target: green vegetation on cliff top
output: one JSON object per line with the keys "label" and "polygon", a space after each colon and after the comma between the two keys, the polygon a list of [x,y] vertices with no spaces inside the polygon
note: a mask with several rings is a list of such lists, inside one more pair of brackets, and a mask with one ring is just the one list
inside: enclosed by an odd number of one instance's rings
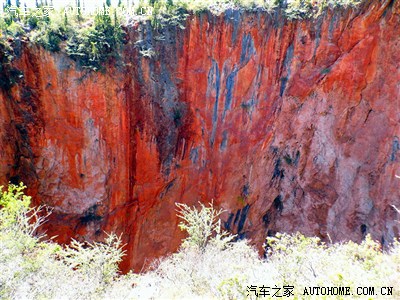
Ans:
{"label": "green vegetation on cliff top", "polygon": [[[84,10],[71,7],[57,10],[39,3],[35,9],[30,9],[23,6],[17,7],[11,6],[10,1],[4,7],[4,12],[0,20],[0,62],[2,74],[0,78],[0,88],[7,90],[17,81],[20,74],[11,68],[11,63],[15,56],[14,47],[24,41],[36,43],[53,52],[63,51],[71,58],[76,61],[79,67],[93,71],[104,71],[106,63],[112,61],[117,62],[125,39],[124,27],[139,22],[150,22],[154,31],[160,30],[166,26],[177,26],[183,30],[187,16],[207,11],[217,15],[229,10],[236,9],[251,11],[264,11],[271,14],[280,13],[290,20],[315,18],[321,15],[325,10],[330,9],[353,7],[359,4],[363,0],[294,0],[290,1],[282,0],[224,0],[220,1],[202,0],[164,0],[160,1],[150,0],[144,0],[129,8],[121,4],[117,7],[111,7],[109,1],[93,13],[87,14]],[[153,57],[152,49],[142,49],[138,47],[142,56]]]}

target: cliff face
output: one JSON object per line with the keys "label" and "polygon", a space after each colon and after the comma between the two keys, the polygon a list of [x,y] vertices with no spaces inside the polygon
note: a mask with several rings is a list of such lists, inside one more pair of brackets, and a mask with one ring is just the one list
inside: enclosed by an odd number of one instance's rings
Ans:
{"label": "cliff face", "polygon": [[[359,241],[368,233],[385,244],[399,234],[398,216],[391,205],[400,206],[399,180],[395,178],[400,162],[400,1],[374,1],[357,10],[328,11],[317,20],[288,22],[279,15],[230,11],[219,17],[208,14],[190,17],[184,29],[168,27],[156,34],[145,26],[129,27],[122,65],[109,67],[105,74],[80,72],[65,55],[51,53],[31,44],[23,44],[15,65],[25,76],[10,92],[0,92],[0,177],[2,183],[23,181],[36,202],[54,207],[46,228],[49,236],[57,235],[60,242],[68,242],[71,237],[82,239],[103,239],[104,231],[122,233],[128,253],[122,267],[140,269],[144,262],[177,249],[183,236],[178,228],[174,202],[181,202],[193,205],[215,199],[214,203],[227,211],[223,216],[225,228],[261,246],[266,236],[279,231],[303,233],[337,241],[349,239]],[[138,50],[138,39],[143,47],[152,47],[157,54],[151,58],[142,57]]]}

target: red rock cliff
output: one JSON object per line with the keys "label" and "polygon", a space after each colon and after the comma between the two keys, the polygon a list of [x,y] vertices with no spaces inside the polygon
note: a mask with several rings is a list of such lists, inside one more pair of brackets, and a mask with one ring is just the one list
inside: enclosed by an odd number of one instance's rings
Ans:
{"label": "red rock cliff", "polygon": [[[276,14],[228,11],[222,16],[207,14],[189,17],[185,29],[163,28],[161,41],[147,26],[130,27],[123,57],[125,66],[110,66],[105,74],[80,72],[64,54],[52,54],[29,43],[23,44],[15,65],[25,76],[11,91],[0,93],[0,177],[2,182],[23,180],[37,203],[47,204],[55,209],[46,227],[49,236],[58,235],[59,242],[67,242],[72,237],[80,239],[103,239],[104,231],[122,233],[128,255],[122,267],[139,270],[144,262],[177,249],[183,236],[178,228],[174,202],[193,204],[212,200],[227,211],[223,216],[226,228],[242,237],[251,238],[260,248],[267,234],[298,231],[336,241],[349,239],[359,241],[368,233],[385,244],[400,234],[396,213],[391,204],[400,207],[399,181],[394,174],[400,174],[400,1],[371,1],[357,10],[329,11],[316,20],[291,22]],[[135,44],[139,39],[145,47],[152,47],[157,54],[152,58],[142,58]]]}

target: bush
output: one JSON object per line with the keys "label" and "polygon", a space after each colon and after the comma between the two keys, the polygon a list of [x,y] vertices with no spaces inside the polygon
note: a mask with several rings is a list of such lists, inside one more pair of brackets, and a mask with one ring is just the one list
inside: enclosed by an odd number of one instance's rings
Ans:
{"label": "bush", "polygon": [[23,194],[24,184],[16,185],[10,184],[5,192],[0,186],[0,270],[0,299],[36,299],[40,298],[53,299],[65,298],[70,299],[80,299],[92,297],[99,298],[106,289],[113,281],[117,275],[118,265],[123,254],[120,239],[113,235],[108,236],[105,243],[82,243],[74,241],[68,246],[64,248],[37,233],[38,229],[49,214],[44,207],[34,208],[29,207],[31,198]]}
{"label": "bush", "polygon": [[17,69],[12,66],[13,61],[15,56],[14,53],[14,49],[12,45],[9,41],[4,39],[0,39],[0,89],[5,91],[9,91],[12,87],[14,85],[23,77],[23,73]]}
{"label": "bush", "polygon": [[176,206],[178,207],[177,214],[182,220],[179,224],[179,228],[187,232],[189,236],[183,241],[182,247],[195,247],[203,252],[209,244],[215,245],[222,249],[227,248],[235,237],[227,232],[221,230],[221,221],[218,217],[222,214],[223,210],[216,210],[211,203],[209,207],[204,206],[204,204],[200,203],[200,210],[198,210],[191,208],[185,204],[177,203]]}
{"label": "bush", "polygon": [[211,203],[208,207],[200,203],[200,209],[191,208],[185,204],[177,204],[178,210],[178,216],[183,220],[178,226],[189,234],[184,240],[179,252],[158,261],[153,266],[154,270],[132,279],[136,287],[123,296],[129,298],[141,297],[146,298],[161,298],[188,299],[200,297],[223,299],[240,299],[246,297],[246,285],[251,279],[251,271],[257,270],[262,264],[257,252],[244,240],[237,242],[232,242],[235,236],[221,230],[220,214],[223,210],[216,210]]}
{"label": "bush", "polygon": [[[399,260],[399,244],[395,243],[389,251],[383,252],[379,244],[371,239],[368,234],[366,238],[360,245],[353,242],[341,243],[329,245],[324,244],[317,238],[308,238],[298,233],[293,235],[283,234],[279,234],[274,238],[268,238],[268,244],[272,247],[267,262],[267,266],[276,270],[277,274],[274,280],[275,284],[282,285],[289,284],[295,286],[295,294],[303,294],[304,288],[311,286],[320,286],[331,287],[350,286],[353,291],[359,286],[372,286],[376,287],[387,286],[396,286],[396,282],[400,281],[400,270],[399,265],[394,262]],[[332,299],[335,297],[327,297],[327,299]]]}
{"label": "bush", "polygon": [[34,14],[30,14],[25,21],[32,31],[30,35],[32,40],[42,46],[47,50],[53,52],[57,52],[61,50],[60,44],[67,39],[69,35],[75,35],[75,30],[73,25],[66,22],[61,10],[59,11],[51,11],[48,18],[37,18]]}
{"label": "bush", "polygon": [[100,284],[104,283],[109,284],[114,280],[118,273],[118,265],[121,261],[123,256],[121,240],[114,235],[108,235],[104,243],[100,243],[96,242],[92,243],[81,243],[75,240],[63,250],[63,258],[67,266],[71,269],[76,271],[92,280],[96,280]]}
{"label": "bush", "polygon": [[[260,286],[275,287],[292,286],[295,299],[315,299],[311,296],[303,295],[305,287],[335,287],[350,286],[353,293],[358,286],[374,286],[376,290],[383,286],[396,287],[400,279],[400,249],[398,241],[386,252],[382,251],[380,245],[367,236],[364,242],[358,244],[351,242],[327,245],[318,238],[305,236],[299,233],[293,234],[279,234],[266,240],[269,247],[266,260],[260,259],[257,252],[244,240],[232,242],[233,236],[227,233],[222,247],[218,246],[221,239],[217,238],[220,227],[219,217],[222,211],[209,206],[200,205],[200,210],[195,210],[183,204],[178,204],[178,214],[182,220],[180,227],[188,232],[188,236],[184,241],[179,252],[161,260],[154,266],[154,270],[142,275],[133,277],[124,283],[135,285],[131,290],[118,295],[122,297],[167,298],[185,299],[190,298],[241,299],[255,299],[255,293],[249,295],[248,287],[252,285],[258,287],[255,291],[260,292]],[[337,299],[337,296],[324,296],[324,299]],[[400,296],[398,290],[394,296]]]}
{"label": "bush", "polygon": [[113,21],[109,15],[96,15],[93,25],[88,27],[79,29],[75,35],[71,35],[67,43],[66,51],[69,56],[76,61],[77,61],[80,66],[95,71],[100,70],[104,71],[105,69],[104,63],[109,61],[111,59],[119,59],[119,52],[122,46],[124,33],[121,27],[119,18],[115,12]]}

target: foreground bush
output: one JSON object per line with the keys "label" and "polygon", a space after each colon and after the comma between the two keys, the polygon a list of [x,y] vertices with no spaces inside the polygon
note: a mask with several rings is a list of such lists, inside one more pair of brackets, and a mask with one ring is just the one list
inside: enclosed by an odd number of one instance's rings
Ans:
{"label": "foreground bush", "polygon": [[45,220],[46,212],[44,208],[29,208],[31,198],[22,193],[25,186],[21,185],[17,186],[10,184],[7,190],[3,192],[3,187],[0,187],[0,268],[0,299],[84,299],[92,297],[99,297],[114,279],[117,275],[118,265],[122,258],[121,241],[114,235],[110,235],[104,243],[84,244],[73,240],[70,246],[63,248],[49,240],[45,241],[43,236],[37,234],[37,229]]}
{"label": "foreground bush", "polygon": [[[273,288],[280,287],[282,296],[284,286],[292,287],[293,296],[285,299],[383,299],[380,293],[375,297],[339,296],[303,296],[305,287],[350,287],[354,294],[357,287],[375,287],[377,294],[381,287],[394,287],[394,295],[385,299],[398,299],[400,295],[400,245],[396,242],[388,252],[382,252],[379,244],[368,236],[363,243],[357,244],[352,242],[328,245],[321,242],[319,238],[309,238],[298,233],[293,235],[279,234],[266,240],[269,247],[267,260],[260,259],[255,249],[250,246],[246,240],[232,242],[234,236],[222,231],[217,217],[222,213],[213,208],[201,205],[199,211],[181,204],[178,215],[184,220],[179,226],[188,232],[189,236],[183,243],[179,252],[159,261],[154,270],[119,283],[119,287],[111,290],[109,296],[118,295],[118,298],[173,299],[190,299],[194,298],[215,299],[256,299],[254,292],[259,293],[259,299],[278,299],[272,296],[274,290],[270,290],[270,296],[263,296],[261,286]],[[129,283],[134,285],[134,288],[120,292]]]}
{"label": "foreground bush", "polygon": [[[117,266],[122,257],[121,242],[115,235],[110,235],[104,243],[85,244],[74,241],[67,247],[62,247],[37,235],[37,228],[45,221],[46,211],[42,208],[35,209],[29,208],[30,198],[23,194],[24,185],[10,185],[6,191],[0,191],[0,299],[194,299],[198,298],[211,299],[255,299],[255,293],[259,293],[261,299],[277,299],[270,296],[263,296],[261,286],[273,288],[287,286],[292,287],[291,291],[294,295],[285,299],[353,299],[357,296],[303,296],[305,287],[350,287],[354,292],[357,287],[375,287],[377,293],[381,286],[394,287],[394,295],[385,299],[399,299],[400,265],[400,245],[396,242],[390,250],[382,252],[379,245],[368,236],[361,245],[351,242],[339,244],[326,245],[317,238],[309,238],[299,234],[279,234],[266,240],[269,247],[266,260],[260,259],[257,252],[244,240],[233,242],[237,237],[222,230],[219,218],[222,211],[214,209],[212,205],[207,207],[201,204],[199,209],[191,208],[183,204],[178,204],[178,214],[181,218],[180,228],[188,233],[179,251],[154,263],[152,270],[142,274],[119,275]],[[384,299],[379,295],[366,297],[362,299]]]}

